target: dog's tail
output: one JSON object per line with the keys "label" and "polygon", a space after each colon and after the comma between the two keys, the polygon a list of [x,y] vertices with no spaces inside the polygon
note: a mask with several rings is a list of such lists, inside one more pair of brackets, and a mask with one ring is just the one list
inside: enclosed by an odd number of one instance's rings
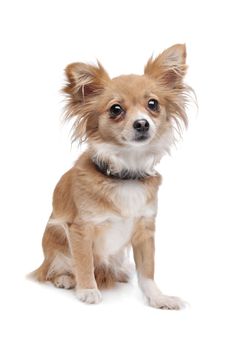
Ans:
{"label": "dog's tail", "polygon": [[29,279],[33,279],[38,281],[41,282],[45,282],[47,279],[47,275],[49,270],[50,262],[46,259],[44,259],[44,260],[40,267],[33,271],[28,274],[27,276]]}

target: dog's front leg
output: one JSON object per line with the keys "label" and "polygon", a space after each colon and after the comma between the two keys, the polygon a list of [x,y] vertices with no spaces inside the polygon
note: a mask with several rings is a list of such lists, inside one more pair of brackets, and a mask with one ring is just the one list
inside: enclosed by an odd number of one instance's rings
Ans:
{"label": "dog's front leg", "polygon": [[83,224],[71,224],[69,231],[69,242],[72,258],[73,264],[73,268],[76,280],[76,295],[79,300],[90,304],[99,303],[101,300],[101,295],[97,287],[94,275],[93,249],[92,248],[93,244],[92,235],[93,227],[87,224]]}
{"label": "dog's front leg", "polygon": [[176,297],[164,295],[159,289],[156,284],[154,280],[154,230],[155,226],[154,221],[155,221],[154,217],[149,219],[145,218],[140,219],[137,225],[135,234],[132,241],[134,256],[138,277],[138,281],[141,288],[148,301],[149,305],[153,307],[165,309],[179,309],[184,306],[184,302],[180,299]]}

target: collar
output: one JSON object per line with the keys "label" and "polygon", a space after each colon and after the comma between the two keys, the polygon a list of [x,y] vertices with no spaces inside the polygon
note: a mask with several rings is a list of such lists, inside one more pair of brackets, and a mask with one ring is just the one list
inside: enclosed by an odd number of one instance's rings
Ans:
{"label": "collar", "polygon": [[[107,177],[122,180],[140,180],[151,177],[152,175],[145,172],[129,171],[131,170],[125,169],[120,170],[122,171],[116,172],[112,172],[108,163],[103,161],[99,162],[95,159],[92,158],[92,161],[95,166],[97,170]],[[157,172],[155,172],[154,176],[158,175],[157,174]]]}

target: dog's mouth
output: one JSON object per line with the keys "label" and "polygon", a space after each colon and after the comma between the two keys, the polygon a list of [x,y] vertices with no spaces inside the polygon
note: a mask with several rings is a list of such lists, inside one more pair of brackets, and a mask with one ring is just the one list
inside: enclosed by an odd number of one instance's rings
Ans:
{"label": "dog's mouth", "polygon": [[133,138],[129,139],[128,139],[124,137],[122,137],[122,141],[125,143],[130,144],[138,144],[149,143],[147,142],[151,140],[151,135],[147,132],[142,134],[143,133],[138,134],[136,133]]}
{"label": "dog's mouth", "polygon": [[136,135],[133,141],[139,142],[148,140],[150,138],[148,134],[139,134],[141,135]]}

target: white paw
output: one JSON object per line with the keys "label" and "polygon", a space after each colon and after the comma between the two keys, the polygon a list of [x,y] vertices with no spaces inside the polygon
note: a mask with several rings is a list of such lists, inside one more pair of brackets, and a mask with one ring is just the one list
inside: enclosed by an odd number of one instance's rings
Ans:
{"label": "white paw", "polygon": [[76,291],[76,295],[79,300],[86,303],[91,304],[95,304],[99,303],[102,299],[102,297],[100,291],[97,289],[77,289]]}
{"label": "white paw", "polygon": [[169,296],[161,294],[157,294],[159,295],[151,296],[147,296],[147,298],[149,305],[156,308],[173,310],[177,310],[181,309],[185,307],[186,303],[179,298],[174,296]]}
{"label": "white paw", "polygon": [[139,283],[143,292],[148,300],[148,304],[153,307],[162,309],[177,310],[181,309],[185,307],[186,303],[177,297],[172,296],[168,296],[161,293],[154,280],[150,279],[144,278],[139,275]]}
{"label": "white paw", "polygon": [[62,275],[55,277],[53,281],[54,285],[58,288],[61,288],[70,289],[75,287],[75,282],[74,277],[73,277],[69,275],[63,274],[65,275]]}

